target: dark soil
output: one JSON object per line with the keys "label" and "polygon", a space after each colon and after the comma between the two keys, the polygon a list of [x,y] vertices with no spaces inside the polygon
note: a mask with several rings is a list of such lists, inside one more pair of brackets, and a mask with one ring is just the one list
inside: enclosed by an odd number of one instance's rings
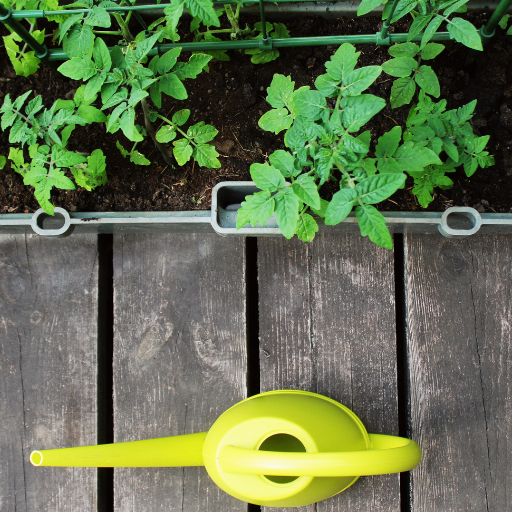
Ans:
{"label": "dark soil", "polygon": [[[211,61],[209,72],[185,83],[190,97],[183,102],[167,98],[162,110],[167,118],[177,109],[188,108],[192,110],[191,122],[203,121],[213,124],[219,131],[216,141],[222,167],[213,171],[190,163],[182,167],[167,166],[149,138],[136,148],[152,161],[151,166],[137,166],[122,157],[116,147],[116,139],[128,148],[132,144],[120,133],[106,134],[103,126],[97,124],[76,128],[68,148],[88,152],[100,147],[107,156],[108,183],[91,193],[80,188],[75,191],[53,191],[52,202],[71,211],[159,211],[206,209],[210,208],[211,190],[220,181],[250,180],[249,169],[252,162],[264,162],[274,150],[284,147],[282,137],[265,132],[258,127],[257,120],[270,108],[264,99],[274,73],[290,75],[297,85],[314,85],[315,78],[326,71],[324,65],[337,47],[319,47],[282,49],[279,60],[262,65],[251,65],[250,57],[232,50],[230,62]],[[477,135],[491,135],[488,150],[495,155],[496,166],[478,171],[468,180],[462,169],[450,175],[456,185],[453,189],[438,193],[428,210],[441,211],[450,206],[472,205],[480,211],[512,212],[512,38],[499,28],[495,37],[470,65],[464,65],[468,51],[464,46],[449,42],[441,55],[431,62],[441,82],[441,97],[447,99],[449,109],[458,107],[476,98],[478,102],[472,124]],[[15,76],[4,49],[0,49],[0,103],[8,92],[15,97],[30,89],[43,96],[45,105],[49,107],[56,98],[71,98],[80,84],[45,66],[28,78]],[[382,23],[375,16],[356,19],[325,20],[319,17],[294,20],[287,24],[292,36],[377,33]],[[33,196],[33,188],[24,186],[21,177],[8,164],[0,173],[0,212],[33,212],[39,207]],[[383,133],[397,124],[404,125],[409,106],[393,110],[388,107],[374,118],[365,128],[371,130],[373,143]],[[412,183],[407,182],[407,187],[379,206],[385,210],[422,210],[411,193]],[[359,45],[358,50],[362,52],[359,65],[380,64],[389,58],[386,47]],[[388,99],[393,78],[383,74],[368,92]],[[8,155],[7,133],[0,132],[0,154]],[[486,22],[486,15],[468,15],[478,28]],[[320,192],[327,199],[337,190],[327,183]],[[397,31],[407,30],[407,23],[393,27]]]}

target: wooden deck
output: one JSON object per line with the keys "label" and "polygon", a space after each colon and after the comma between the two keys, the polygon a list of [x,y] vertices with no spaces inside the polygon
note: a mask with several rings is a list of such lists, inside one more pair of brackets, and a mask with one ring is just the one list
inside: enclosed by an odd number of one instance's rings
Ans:
{"label": "wooden deck", "polygon": [[411,436],[423,449],[423,462],[409,474],[364,477],[342,494],[313,506],[293,509],[302,512],[393,512],[506,511],[512,509],[512,236],[475,236],[466,240],[449,240],[437,235],[395,235],[395,252],[383,250],[356,235],[319,236],[310,244],[276,238],[242,239],[203,235],[74,235],[66,239],[47,239],[32,235],[0,236],[0,417],[0,511],[118,511],[254,512],[260,509],[225,495],[210,480],[203,468],[99,469],[33,468],[28,459],[31,450],[150,438],[206,430],[225,409],[252,393],[286,387],[319,392],[346,404],[362,419],[369,432]]}

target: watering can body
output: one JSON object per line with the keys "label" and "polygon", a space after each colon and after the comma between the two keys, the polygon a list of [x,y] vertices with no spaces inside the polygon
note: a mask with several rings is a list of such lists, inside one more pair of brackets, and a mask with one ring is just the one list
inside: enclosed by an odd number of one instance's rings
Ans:
{"label": "watering can body", "polygon": [[393,436],[368,434],[364,426],[354,413],[340,403],[321,395],[303,391],[283,390],[256,395],[235,405],[220,416],[208,432],[141,441],[96,446],[35,451],[31,456],[31,462],[35,465],[82,467],[137,467],[204,466],[215,483],[229,494],[249,503],[275,507],[293,507],[307,505],[333,496],[351,485],[361,476],[407,471],[415,467],[421,459],[421,452],[415,441]]}

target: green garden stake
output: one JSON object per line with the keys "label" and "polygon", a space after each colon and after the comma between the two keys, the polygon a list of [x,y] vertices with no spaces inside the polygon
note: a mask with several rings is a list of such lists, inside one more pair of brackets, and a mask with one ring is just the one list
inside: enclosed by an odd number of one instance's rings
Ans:
{"label": "green garden stake", "polygon": [[328,498],[345,490],[361,476],[393,473],[412,470],[421,460],[421,450],[414,441],[396,436],[369,434],[357,416],[346,407],[328,397],[304,391],[284,390],[259,394],[234,405],[219,417],[208,432],[155,439],[95,446],[34,451],[29,458],[35,466],[105,467],[153,467],[204,466],[215,483],[229,494],[243,501],[268,507],[293,507],[304,506]]}

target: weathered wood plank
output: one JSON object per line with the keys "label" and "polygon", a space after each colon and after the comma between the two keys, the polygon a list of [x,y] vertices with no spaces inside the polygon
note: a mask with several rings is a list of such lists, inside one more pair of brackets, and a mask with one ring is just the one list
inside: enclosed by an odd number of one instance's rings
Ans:
{"label": "weathered wood plank", "polygon": [[[350,407],[362,420],[370,433],[398,434],[393,253],[377,247],[358,235],[330,236],[318,235],[311,244],[280,239],[258,239],[261,387],[262,391],[288,388],[308,390],[329,396]],[[333,498],[296,511],[398,511],[400,507],[399,479],[397,475],[362,478],[348,490]]]}
{"label": "weathered wood plank", "polygon": [[412,433],[423,449],[423,462],[412,472],[412,503],[414,511],[494,511],[511,510],[512,467],[510,463],[512,422],[512,371],[510,345],[512,337],[512,236],[476,236],[464,241],[443,239],[434,235],[408,235],[406,242],[407,316],[411,390]]}
{"label": "weathered wood plank", "polygon": [[45,449],[95,444],[97,416],[96,406],[97,290],[98,263],[97,258],[97,237],[93,235],[78,235],[65,239],[47,239],[31,235],[1,236],[0,241],[0,316],[2,325],[0,331],[0,413],[2,420],[0,439],[0,511],[61,511],[96,510],[96,469],[36,468],[28,462],[32,449]]}
{"label": "weathered wood plank", "polygon": [[[223,411],[246,396],[245,251],[244,239],[226,239],[216,235],[144,235],[116,236],[114,246],[115,316],[114,373],[115,441],[124,441],[206,431]],[[120,511],[237,511],[248,510],[245,504],[225,494],[209,479],[204,468],[139,468],[115,470],[115,510]]]}

